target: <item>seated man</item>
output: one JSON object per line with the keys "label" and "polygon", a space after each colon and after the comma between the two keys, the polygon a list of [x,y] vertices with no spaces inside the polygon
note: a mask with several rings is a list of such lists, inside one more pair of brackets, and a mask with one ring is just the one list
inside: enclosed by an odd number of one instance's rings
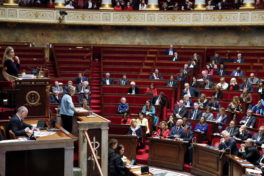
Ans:
{"label": "seated man", "polygon": [[256,145],[261,146],[263,143],[264,145],[264,126],[260,126],[259,129],[258,133],[255,133],[252,138],[254,141]]}
{"label": "seated man", "polygon": [[225,112],[225,108],[221,108],[220,107],[219,112],[216,116],[216,122],[220,124],[225,124],[226,123],[228,118]]}
{"label": "seated man", "polygon": [[251,84],[259,84],[259,78],[255,77],[255,74],[254,73],[250,73],[250,77],[248,78],[248,82]]}
{"label": "seated man", "polygon": [[121,79],[118,80],[118,85],[125,86],[123,85],[128,85],[129,84],[129,80],[128,80],[126,75],[124,74]]}
{"label": "seated man", "polygon": [[136,84],[133,80],[130,84],[131,86],[128,90],[128,94],[132,94],[133,95],[141,93],[140,92],[138,87],[136,87]]}
{"label": "seated man", "polygon": [[216,75],[220,76],[224,76],[227,75],[224,65],[225,64],[220,64],[219,68],[216,73]]}
{"label": "seated man", "polygon": [[252,86],[248,81],[248,79],[244,78],[242,78],[242,82],[243,81],[241,85],[240,86],[239,90],[242,91],[246,88],[251,92],[253,91]]}
{"label": "seated man", "polygon": [[238,140],[244,140],[242,141],[246,140],[251,137],[251,135],[249,131],[248,131],[246,126],[244,125],[242,125],[239,130],[239,132],[234,138]]}
{"label": "seated man", "polygon": [[263,107],[264,101],[262,100],[261,100],[257,102],[259,103],[252,107],[252,109],[253,113],[260,114],[260,115],[264,115],[264,105]]}
{"label": "seated man", "polygon": [[66,94],[68,93],[68,88],[69,86],[73,86],[73,83],[70,79],[65,87],[64,85],[64,90],[63,90],[65,95]]}
{"label": "seated man", "polygon": [[219,101],[217,101],[215,97],[211,97],[210,101],[209,101],[207,106],[211,108],[213,110],[218,110],[220,108],[220,104]]}
{"label": "seated man", "polygon": [[114,84],[114,80],[111,78],[110,77],[110,73],[106,73],[105,76],[107,77],[103,78],[102,79],[101,84],[104,85],[113,85]]}
{"label": "seated man", "polygon": [[257,147],[254,146],[254,144],[253,140],[250,138],[245,141],[245,144],[241,144],[241,149],[239,150],[240,154],[241,155],[243,159],[245,159],[251,163],[255,165],[256,165],[258,160],[259,160],[260,156],[259,152],[258,151]]}
{"label": "seated man", "polygon": [[175,106],[174,111],[174,116],[177,118],[181,118],[186,117],[187,113],[187,109],[184,105],[184,101],[182,100],[181,99],[178,103],[178,106]]}
{"label": "seated man", "polygon": [[179,61],[180,59],[177,52],[175,50],[173,57],[172,56],[171,61],[176,62],[174,61]]}
{"label": "seated man", "polygon": [[170,78],[171,79],[166,82],[166,86],[169,87],[177,88],[177,82],[178,81],[174,80],[174,76],[172,75],[171,74]]}
{"label": "seated man", "polygon": [[248,111],[247,109],[247,115],[243,117],[241,121],[238,123],[241,125],[245,125],[245,126],[250,128],[254,128],[256,121],[256,117],[253,116],[253,112],[250,108]]}
{"label": "seated man", "polygon": [[86,81],[88,81],[87,77],[86,77],[80,72],[79,74],[78,72],[78,77],[76,79],[75,83],[78,85],[83,82]]}
{"label": "seated man", "polygon": [[84,81],[80,84],[79,84],[78,88],[78,92],[79,94],[83,94],[85,91],[86,89],[90,94],[91,92],[91,87],[89,86],[89,82],[88,81]]}
{"label": "seated man", "polygon": [[186,78],[186,76],[181,72],[177,74],[176,79],[176,80],[181,82],[185,82]]}
{"label": "seated man", "polygon": [[226,127],[225,131],[229,132],[230,136],[233,137],[238,135],[239,131],[239,130],[235,125],[235,121],[232,120],[232,122],[231,120],[228,127]]}
{"label": "seated man", "polygon": [[174,45],[170,45],[169,50],[168,48],[165,52],[165,55],[168,55],[173,56],[176,51],[173,46]]}
{"label": "seated man", "polygon": [[161,80],[162,79],[162,75],[160,74],[158,69],[154,69],[156,70],[150,75],[150,79],[155,80]]}
{"label": "seated man", "polygon": [[189,67],[188,64],[184,64],[184,66],[181,70],[180,72],[184,74],[184,76],[185,76],[189,75],[190,71],[191,70],[187,67]]}
{"label": "seated man", "polygon": [[231,76],[238,77],[243,77],[244,75],[244,74],[240,67],[237,67],[235,71],[234,69],[231,74]]}
{"label": "seated man", "polygon": [[204,89],[213,89],[214,87],[213,81],[212,83],[209,79],[205,79],[204,84]]}
{"label": "seated man", "polygon": [[185,83],[184,85],[184,89],[182,95],[185,96],[183,95],[188,95],[190,97],[199,97],[200,93],[199,91],[192,87],[190,87],[189,83]]}
{"label": "seated man", "polygon": [[171,138],[179,138],[183,131],[183,126],[182,128],[183,120],[182,119],[178,119],[176,122],[176,125],[173,127],[172,128],[169,135]]}
{"label": "seated man", "polygon": [[50,95],[50,104],[60,104],[61,102],[61,97],[59,96],[59,92],[58,91],[54,91],[53,94]]}
{"label": "seated man", "polygon": [[83,100],[85,99],[89,105],[91,102],[91,95],[89,91],[90,90],[85,89],[83,94],[82,92],[79,96],[79,104],[82,104]]}
{"label": "seated man", "polygon": [[237,57],[234,61],[234,63],[244,63],[244,58],[243,60],[242,55],[243,54],[239,53],[238,52]]}
{"label": "seated man", "polygon": [[160,94],[156,96],[155,95],[152,99],[152,104],[156,106],[160,106],[162,108],[166,106],[167,102],[167,98],[164,93],[165,92],[160,92]]}
{"label": "seated man", "polygon": [[232,155],[236,155],[238,154],[238,150],[237,145],[235,139],[233,139],[227,131],[223,131],[222,133],[223,137],[221,138],[220,143],[218,147],[219,150],[230,150],[230,152]]}
{"label": "seated man", "polygon": [[55,81],[54,84],[54,86],[52,86],[52,92],[55,93],[53,92],[58,91],[59,94],[63,94],[63,90],[62,86],[60,86],[58,81]]}
{"label": "seated man", "polygon": [[203,111],[199,110],[199,106],[198,103],[194,103],[194,109],[191,109],[189,112],[188,117],[189,119],[196,120],[200,119],[201,115],[202,117],[202,112]]}
{"label": "seated man", "polygon": [[222,63],[222,59],[220,57],[218,53],[215,53],[213,57],[210,59],[212,63],[212,61],[213,61],[218,64]]}
{"label": "seated man", "polygon": [[26,118],[28,114],[28,109],[24,106],[22,106],[18,108],[17,113],[13,116],[12,117],[10,121],[10,129],[14,132],[16,136],[30,136],[34,133],[32,132],[38,130],[37,128],[33,128],[32,125],[28,124],[27,124],[23,122],[25,118]]}

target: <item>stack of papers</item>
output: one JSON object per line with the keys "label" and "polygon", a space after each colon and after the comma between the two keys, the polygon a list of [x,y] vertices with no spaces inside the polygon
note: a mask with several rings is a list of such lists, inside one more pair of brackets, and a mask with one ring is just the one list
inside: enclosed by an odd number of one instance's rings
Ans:
{"label": "stack of papers", "polygon": [[39,131],[35,131],[34,134],[35,137],[42,137],[52,135],[56,133],[57,132],[51,132],[47,131],[43,132]]}

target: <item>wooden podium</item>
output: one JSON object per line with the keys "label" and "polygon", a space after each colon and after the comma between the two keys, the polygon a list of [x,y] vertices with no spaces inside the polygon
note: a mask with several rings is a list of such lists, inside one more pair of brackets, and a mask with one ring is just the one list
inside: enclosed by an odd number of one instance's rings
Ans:
{"label": "wooden podium", "polygon": [[28,119],[33,118],[41,119],[46,118],[48,118],[49,102],[49,78],[38,78],[34,79],[19,79],[15,81],[16,94],[15,97],[16,107],[22,106],[26,106],[27,107],[29,111],[28,115]]}

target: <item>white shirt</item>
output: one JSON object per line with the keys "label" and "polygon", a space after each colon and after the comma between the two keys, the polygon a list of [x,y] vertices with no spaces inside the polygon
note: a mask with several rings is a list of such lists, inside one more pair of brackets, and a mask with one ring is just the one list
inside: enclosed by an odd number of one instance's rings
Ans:
{"label": "white shirt", "polygon": [[90,9],[93,7],[93,3],[92,2],[88,2],[88,4],[87,8]]}
{"label": "white shirt", "polygon": [[110,80],[108,79],[106,79],[106,85],[110,85]]}
{"label": "white shirt", "polygon": [[65,8],[70,9],[74,9],[74,6],[73,6],[69,4],[68,3],[65,7]]}
{"label": "white shirt", "polygon": [[155,103],[155,105],[160,105],[160,97],[158,97]]}
{"label": "white shirt", "polygon": [[147,6],[145,3],[142,7],[141,3],[139,6],[139,10],[145,10]]}
{"label": "white shirt", "polygon": [[169,51],[169,55],[173,55],[174,54],[173,50],[170,49]]}

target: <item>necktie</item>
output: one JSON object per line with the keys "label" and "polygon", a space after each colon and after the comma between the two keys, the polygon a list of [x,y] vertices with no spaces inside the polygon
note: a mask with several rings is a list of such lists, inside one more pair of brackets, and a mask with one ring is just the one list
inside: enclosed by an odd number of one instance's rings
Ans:
{"label": "necktie", "polygon": [[232,135],[233,131],[233,128],[231,128],[229,133]]}
{"label": "necktie", "polygon": [[194,120],[196,116],[197,110],[195,110],[193,114],[192,119]]}

